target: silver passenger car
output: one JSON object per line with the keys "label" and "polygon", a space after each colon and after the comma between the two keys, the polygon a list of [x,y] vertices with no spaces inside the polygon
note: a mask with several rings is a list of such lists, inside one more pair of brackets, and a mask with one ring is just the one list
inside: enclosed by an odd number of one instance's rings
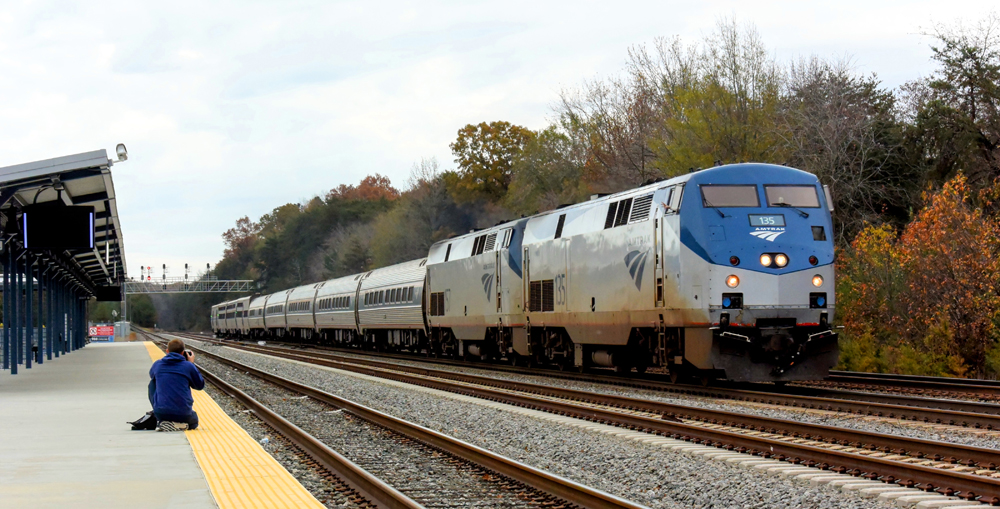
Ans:
{"label": "silver passenger car", "polygon": [[417,350],[424,334],[425,324],[422,301],[424,280],[426,273],[426,259],[420,259],[375,270],[365,274],[360,280],[357,302],[358,327],[366,341],[392,349]]}
{"label": "silver passenger car", "polygon": [[326,281],[318,288],[315,299],[315,330],[323,342],[339,344],[359,344],[360,332],[357,322],[356,306],[360,281],[367,273],[362,273]]}

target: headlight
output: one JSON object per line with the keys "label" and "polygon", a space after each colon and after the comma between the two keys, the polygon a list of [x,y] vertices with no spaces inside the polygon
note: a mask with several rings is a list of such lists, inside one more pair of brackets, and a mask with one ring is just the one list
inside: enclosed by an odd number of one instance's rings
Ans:
{"label": "headlight", "polygon": [[772,257],[768,254],[762,254],[760,258],[760,261],[763,266],[767,267],[771,266],[772,262]]}
{"label": "headlight", "polygon": [[819,287],[823,285],[824,280],[822,276],[820,275],[814,275],[812,279],[812,283],[814,287]]}
{"label": "headlight", "polygon": [[738,276],[734,275],[729,275],[726,280],[726,283],[728,287],[733,288],[737,287],[739,284],[739,280]]}
{"label": "headlight", "polygon": [[775,255],[774,259],[775,263],[778,267],[782,267],[786,266],[788,262],[788,257],[784,254],[780,254],[780,253]]}

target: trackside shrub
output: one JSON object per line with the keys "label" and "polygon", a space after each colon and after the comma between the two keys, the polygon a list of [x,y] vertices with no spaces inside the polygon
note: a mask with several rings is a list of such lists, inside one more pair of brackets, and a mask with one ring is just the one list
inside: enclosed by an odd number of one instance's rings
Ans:
{"label": "trackside shrub", "polygon": [[[950,376],[983,376],[1000,373],[996,343],[1000,313],[1000,224],[975,206],[964,176],[960,174],[950,180],[938,191],[924,194],[925,206],[899,235],[888,225],[868,225],[838,257],[838,295],[840,318],[845,328],[841,364],[844,369]],[[982,205],[988,205],[990,190],[974,197]]]}

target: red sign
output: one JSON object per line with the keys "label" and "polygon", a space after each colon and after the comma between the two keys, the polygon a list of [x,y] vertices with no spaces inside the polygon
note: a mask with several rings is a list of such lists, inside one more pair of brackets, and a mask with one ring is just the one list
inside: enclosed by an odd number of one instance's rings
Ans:
{"label": "red sign", "polygon": [[93,326],[89,328],[89,336],[114,336],[114,326]]}

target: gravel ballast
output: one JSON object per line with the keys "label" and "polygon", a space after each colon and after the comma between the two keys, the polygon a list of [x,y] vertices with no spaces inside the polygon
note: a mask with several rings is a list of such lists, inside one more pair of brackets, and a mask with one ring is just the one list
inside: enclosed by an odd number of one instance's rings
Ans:
{"label": "gravel ballast", "polygon": [[[496,379],[532,383],[620,396],[625,396],[708,409],[838,427],[866,432],[872,432],[995,449],[1000,455],[1000,432],[987,433],[980,430],[970,430],[968,434],[954,427],[938,429],[916,422],[898,422],[885,418],[880,418],[844,413],[834,413],[790,407],[783,407],[689,395],[540,376],[528,375],[468,367],[425,363],[407,360],[391,359],[394,363],[491,377]],[[343,355],[364,359],[364,355],[336,352]]]}
{"label": "gravel ballast", "polygon": [[814,486],[749,470],[720,461],[711,461],[625,438],[552,423],[515,413],[457,400],[451,397],[406,389],[321,368],[205,344],[203,348],[217,354],[296,381],[310,385],[442,432],[534,466],[645,505],[658,508],[689,507],[743,508],[800,507],[861,508],[886,507],[877,501],[863,498],[854,492],[844,492],[829,486]]}
{"label": "gravel ballast", "polygon": [[340,410],[232,369],[210,359],[198,358],[197,363],[249,395],[369,472],[421,504],[429,508],[540,508],[542,503],[529,500],[522,494],[503,488],[498,484],[499,478],[474,468],[443,453],[412,441]]}
{"label": "gravel ballast", "polygon": [[304,463],[302,458],[282,441],[277,439],[273,430],[254,415],[240,403],[210,384],[206,384],[206,391],[222,409],[287,470],[318,500],[328,508],[335,509],[362,507],[348,500],[351,492],[338,490],[338,483],[329,481],[321,476],[317,471]]}

